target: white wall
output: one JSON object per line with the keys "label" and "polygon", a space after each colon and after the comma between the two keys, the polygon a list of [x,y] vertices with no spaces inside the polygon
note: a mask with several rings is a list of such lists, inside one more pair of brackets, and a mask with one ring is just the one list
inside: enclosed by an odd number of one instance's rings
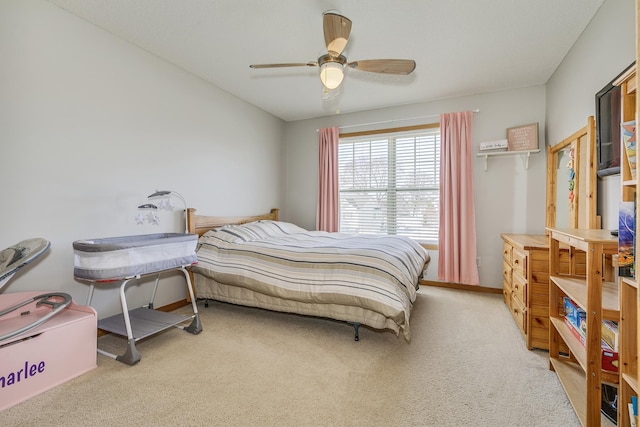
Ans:
{"label": "white wall", "polygon": [[606,0],[547,83],[547,138],[551,145],[558,143],[586,124],[588,116],[595,115],[595,94],[635,60],[635,0]]}
{"label": "white wall", "polygon": [[[547,140],[553,146],[587,124],[587,116],[595,116],[595,94],[632,63],[635,59],[635,0],[606,0],[583,33],[566,56],[547,84],[547,104],[546,108],[547,130]],[[603,228],[609,229],[617,228],[617,211],[620,198],[620,184],[619,175],[599,179],[599,211],[602,215]]]}
{"label": "white wall", "polygon": [[[0,250],[29,237],[45,237],[53,244],[46,255],[17,274],[4,292],[38,289],[69,292],[78,302],[86,302],[88,286],[74,279],[72,241],[80,239],[174,231],[181,231],[181,212],[161,211],[161,225],[137,225],[134,219],[139,205],[156,189],[168,189],[182,193],[189,205],[206,214],[233,215],[252,214],[283,206],[282,145],[284,122],[42,0],[2,0],[0,5],[0,176],[3,192],[0,213]],[[168,286],[161,288],[157,303],[161,305],[184,298],[184,280],[177,276],[168,278]],[[101,317],[119,310],[115,289],[112,285],[107,292],[98,292],[93,299]],[[131,288],[132,303],[144,303],[150,290],[148,286]]]}
{"label": "white wall", "polygon": [[[317,174],[317,128],[333,126],[345,126],[414,117],[432,116],[426,119],[409,122],[399,121],[377,125],[378,128],[384,128],[437,122],[439,113],[477,109],[481,111],[474,116],[474,147],[481,142],[506,138],[506,128],[538,122],[541,130],[545,128],[545,90],[543,86],[534,87],[404,106],[288,123],[286,127],[286,206],[284,210],[287,219],[305,228],[315,229]],[[483,286],[502,288],[502,243],[499,233],[544,233],[546,161],[544,150],[530,158],[527,171],[521,156],[490,158],[485,172],[483,159],[477,158],[474,163],[474,176],[478,255],[481,259],[480,281]],[[432,257],[428,278],[434,281],[437,277],[437,251],[431,251]],[[346,132],[366,130],[377,126],[347,128]],[[544,132],[541,131],[539,144],[542,149],[545,145]]]}

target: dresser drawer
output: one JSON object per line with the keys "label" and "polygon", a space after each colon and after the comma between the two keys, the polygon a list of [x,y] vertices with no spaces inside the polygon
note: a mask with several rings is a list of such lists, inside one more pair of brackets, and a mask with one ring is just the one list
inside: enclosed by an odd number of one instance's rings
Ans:
{"label": "dresser drawer", "polygon": [[511,266],[507,263],[503,261],[503,280],[504,282],[509,284],[509,288],[511,286],[512,280],[512,270]]}
{"label": "dresser drawer", "polygon": [[527,255],[514,247],[512,250],[512,262],[511,264],[514,272],[516,272],[523,277],[527,277]]}
{"label": "dresser drawer", "polygon": [[518,273],[514,271],[512,275],[512,281],[511,285],[513,296],[519,301],[521,305],[526,306],[527,304],[527,283],[525,279]]}
{"label": "dresser drawer", "polygon": [[505,305],[509,308],[509,311],[511,309],[511,305],[512,293],[511,288],[509,283],[505,282],[503,282],[503,297]]}
{"label": "dresser drawer", "polygon": [[509,243],[505,242],[503,242],[503,258],[505,263],[511,264],[512,256],[512,247]]}
{"label": "dresser drawer", "polygon": [[525,308],[521,305],[516,298],[512,298],[511,311],[513,317],[518,327],[525,337],[527,333],[526,326],[527,321]]}

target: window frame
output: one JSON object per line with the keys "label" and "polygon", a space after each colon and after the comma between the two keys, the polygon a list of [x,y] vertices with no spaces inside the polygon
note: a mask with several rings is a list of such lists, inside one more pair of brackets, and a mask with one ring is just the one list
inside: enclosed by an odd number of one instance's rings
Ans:
{"label": "window frame", "polygon": [[[409,134],[426,130],[440,129],[440,123],[431,123],[429,124],[399,127],[375,130],[371,130],[358,132],[340,133],[339,136],[339,140],[350,138],[359,138],[371,136],[377,136],[382,137],[393,134],[395,138],[402,138],[402,133]],[[428,249],[437,249],[438,247],[437,243],[423,242],[419,242],[422,246]]]}

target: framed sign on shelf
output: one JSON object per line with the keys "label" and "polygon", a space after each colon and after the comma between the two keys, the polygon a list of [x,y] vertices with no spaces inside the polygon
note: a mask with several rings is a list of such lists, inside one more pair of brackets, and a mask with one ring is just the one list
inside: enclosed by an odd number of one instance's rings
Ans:
{"label": "framed sign on shelf", "polygon": [[515,151],[534,150],[538,149],[538,123],[532,123],[530,124],[509,128],[507,130],[508,151]]}

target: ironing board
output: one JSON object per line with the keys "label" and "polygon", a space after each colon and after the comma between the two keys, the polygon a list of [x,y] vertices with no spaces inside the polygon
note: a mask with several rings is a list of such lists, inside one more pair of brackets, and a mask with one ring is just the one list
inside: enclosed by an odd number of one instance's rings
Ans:
{"label": "ironing board", "polygon": [[[142,358],[134,343],[171,327],[182,329],[193,334],[199,334],[202,329],[191,281],[186,267],[197,262],[195,251],[198,236],[194,234],[170,233],[153,234],[73,241],[74,255],[74,276],[78,279],[91,283],[87,304],[91,304],[95,286],[120,280],[120,299],[122,314],[117,314],[98,321],[98,328],[127,337],[127,348],[123,354],[117,355],[98,348],[99,353],[130,365],[136,364]],[[156,310],[153,306],[161,273],[177,269],[184,274],[192,304],[193,314],[189,316],[179,315]],[[136,280],[149,275],[156,275],[152,296],[148,305],[131,310],[128,306],[125,293],[127,285]],[[189,320],[193,321],[187,326],[179,325]]]}

